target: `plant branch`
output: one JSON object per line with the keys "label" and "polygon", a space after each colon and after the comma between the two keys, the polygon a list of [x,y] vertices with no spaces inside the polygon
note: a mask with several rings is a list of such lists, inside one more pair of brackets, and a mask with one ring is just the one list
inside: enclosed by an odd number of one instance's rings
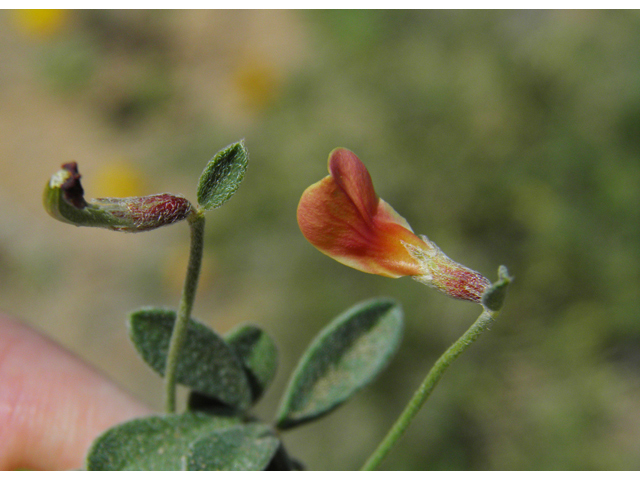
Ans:
{"label": "plant branch", "polygon": [[165,413],[174,413],[176,406],[176,375],[179,356],[186,337],[188,323],[194,302],[201,266],[203,252],[205,219],[202,211],[195,211],[188,219],[190,227],[190,253],[186,277],[176,319],[170,341],[165,370]]}

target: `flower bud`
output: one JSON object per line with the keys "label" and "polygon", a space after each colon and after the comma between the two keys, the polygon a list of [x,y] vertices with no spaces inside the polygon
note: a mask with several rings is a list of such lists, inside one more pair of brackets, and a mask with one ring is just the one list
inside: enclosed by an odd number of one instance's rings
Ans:
{"label": "flower bud", "polygon": [[491,283],[481,275],[455,262],[448,257],[432,242],[425,237],[415,235],[407,221],[388,204],[377,196],[369,172],[356,155],[348,150],[340,148],[331,152],[329,159],[329,169],[330,175],[306,189],[301,198],[297,212],[299,226],[305,238],[323,253],[346,265],[362,271],[394,278],[408,275],[455,298],[480,302],[483,292]]}
{"label": "flower bud", "polygon": [[87,202],[84,198],[84,191],[80,182],[81,176],[78,171],[76,161],[62,165],[61,170],[52,176],[45,188],[44,195],[44,207],[51,216],[60,221],[78,226],[100,227],[118,231],[131,232],[140,232],[154,229],[186,219],[192,211],[192,204],[182,196],[165,193],[141,197],[115,198],[100,198]]}

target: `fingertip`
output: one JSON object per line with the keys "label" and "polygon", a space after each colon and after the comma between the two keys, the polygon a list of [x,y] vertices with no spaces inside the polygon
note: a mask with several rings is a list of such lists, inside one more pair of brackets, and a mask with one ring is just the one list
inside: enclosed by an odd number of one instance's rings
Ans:
{"label": "fingertip", "polygon": [[92,441],[99,433],[114,425],[135,417],[151,413],[149,409],[71,353],[27,326],[0,314],[0,469],[7,470],[22,468],[41,470],[62,470],[82,468],[84,456]]}

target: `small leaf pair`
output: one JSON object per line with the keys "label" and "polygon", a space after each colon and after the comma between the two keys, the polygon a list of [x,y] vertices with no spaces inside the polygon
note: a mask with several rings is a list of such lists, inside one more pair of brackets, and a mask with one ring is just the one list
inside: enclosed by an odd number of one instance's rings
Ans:
{"label": "small leaf pair", "polygon": [[[402,308],[390,299],[373,299],[356,305],[332,321],[313,341],[300,361],[282,401],[277,421],[279,429],[287,429],[316,419],[335,409],[376,377],[396,351],[402,337],[403,323]],[[224,406],[239,412],[245,411],[260,398],[275,376],[277,365],[277,351],[272,339],[256,326],[243,326],[230,333],[224,339],[203,324],[191,319],[188,326],[187,335],[177,370],[178,382],[194,390],[190,399],[193,408],[206,410],[207,402],[215,407]],[[159,374],[163,376],[171,333],[176,317],[175,311],[153,308],[148,308],[132,313],[129,323],[130,337],[143,359]]]}
{"label": "small leaf pair", "polygon": [[[191,319],[188,324],[187,335],[177,367],[177,378],[178,382],[205,396],[210,397],[235,410],[245,411],[260,398],[275,376],[277,365],[277,350],[272,340],[265,332],[254,326],[242,326],[230,334],[224,339],[207,326]],[[176,313],[169,309],[147,308],[132,313],[129,322],[129,330],[131,339],[143,359],[160,375],[164,374],[171,335],[176,319]]]}

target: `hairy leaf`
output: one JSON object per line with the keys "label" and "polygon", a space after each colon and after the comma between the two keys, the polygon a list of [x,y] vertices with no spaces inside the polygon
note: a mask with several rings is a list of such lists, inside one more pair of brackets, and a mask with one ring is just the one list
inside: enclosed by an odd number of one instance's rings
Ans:
{"label": "hairy leaf", "polygon": [[270,463],[281,443],[266,426],[255,424],[236,425],[223,430],[217,430],[193,443],[186,464],[188,470],[232,471],[251,471],[264,470]]}
{"label": "hairy leaf", "polygon": [[373,299],[356,305],[331,322],[314,340],[300,361],[293,375],[280,407],[277,423],[279,428],[285,429],[307,422],[327,413],[341,404],[373,379],[386,365],[398,347],[402,335],[403,321],[402,309],[395,301],[387,299]]}
{"label": "hairy leaf", "polygon": [[[228,344],[210,328],[192,319],[188,323],[187,335],[179,357],[176,375],[178,383],[185,385],[196,391],[216,399],[226,405],[239,409],[247,409],[251,403],[251,388],[242,363]],[[155,308],[147,308],[132,313],[129,322],[129,331],[130,337],[141,356],[159,375],[164,375],[168,350],[176,315],[174,311]]]}
{"label": "hairy leaf", "polygon": [[264,331],[257,327],[252,325],[245,325],[239,327],[225,336],[225,339],[241,360],[243,364],[249,380],[252,392],[252,397],[254,402],[260,398],[275,376],[278,363],[278,353],[274,342]]}
{"label": "hairy leaf", "polygon": [[227,428],[241,421],[235,417],[217,417],[196,413],[183,413],[185,414],[154,416],[136,419],[116,426],[103,433],[95,440],[88,453],[86,464],[87,470],[185,470],[187,466],[187,459],[191,451],[189,446],[198,439],[219,429]]}
{"label": "hairy leaf", "polygon": [[216,208],[228,201],[238,188],[245,174],[248,162],[248,153],[242,140],[225,148],[217,153],[208,163],[200,177],[197,190],[197,199],[202,208],[206,210],[211,210]]}

